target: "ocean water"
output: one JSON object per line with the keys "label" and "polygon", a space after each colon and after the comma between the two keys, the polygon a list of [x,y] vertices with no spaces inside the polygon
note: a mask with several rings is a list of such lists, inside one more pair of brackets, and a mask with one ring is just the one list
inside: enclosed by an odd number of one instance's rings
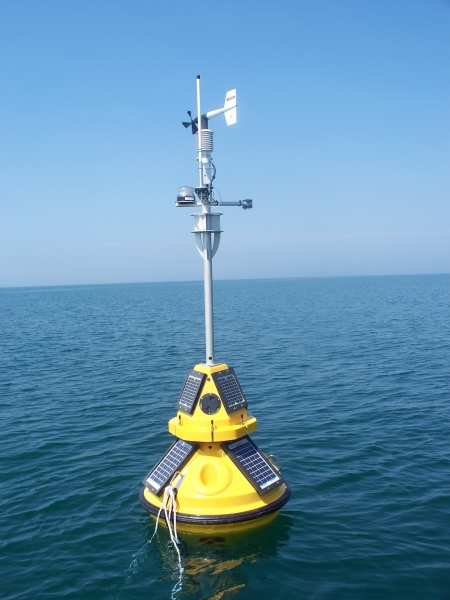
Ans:
{"label": "ocean water", "polygon": [[[286,463],[283,473],[293,487],[291,500],[272,523],[248,533],[214,536],[181,534],[184,574],[179,599],[230,599],[450,599],[450,275],[242,281],[219,281],[215,283],[216,358],[234,366],[260,430],[252,436],[265,453],[274,453]],[[140,482],[172,441],[166,430],[187,371],[204,358],[202,283],[183,283],[7,289],[0,290],[0,597],[6,599],[169,599],[178,576],[177,558],[164,527],[149,545],[155,524],[139,503]]]}

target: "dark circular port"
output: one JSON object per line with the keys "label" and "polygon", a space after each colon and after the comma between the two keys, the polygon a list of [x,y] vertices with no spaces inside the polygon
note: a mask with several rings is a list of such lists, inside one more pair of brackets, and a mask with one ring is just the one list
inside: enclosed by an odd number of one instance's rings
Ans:
{"label": "dark circular port", "polygon": [[209,393],[202,396],[200,400],[200,407],[203,412],[208,415],[212,415],[217,413],[220,410],[221,404],[220,398],[215,394]]}

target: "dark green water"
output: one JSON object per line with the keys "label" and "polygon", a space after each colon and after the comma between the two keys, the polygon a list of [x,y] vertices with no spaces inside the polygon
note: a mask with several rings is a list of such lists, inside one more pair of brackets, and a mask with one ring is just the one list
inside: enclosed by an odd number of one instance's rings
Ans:
{"label": "dark green water", "polygon": [[[265,452],[277,454],[286,464],[283,473],[292,486],[292,498],[275,521],[253,532],[218,537],[181,535],[185,570],[180,598],[337,599],[450,599],[450,276],[429,276],[218,282],[215,289],[217,359],[234,366],[253,414],[258,417],[259,431],[252,437]],[[0,597],[7,599],[167,599],[177,580],[177,559],[164,528],[150,546],[154,524],[139,504],[140,481],[172,441],[166,430],[187,371],[203,359],[202,285],[198,283],[15,289],[0,289],[0,419],[0,511]]]}

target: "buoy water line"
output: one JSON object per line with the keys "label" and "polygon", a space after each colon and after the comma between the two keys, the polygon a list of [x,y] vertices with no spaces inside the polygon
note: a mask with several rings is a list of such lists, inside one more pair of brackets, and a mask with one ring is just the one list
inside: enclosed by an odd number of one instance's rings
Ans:
{"label": "buoy water line", "polygon": [[197,79],[197,117],[193,119],[189,110],[190,122],[182,122],[197,138],[197,154],[199,183],[197,187],[185,186],[179,188],[176,207],[201,207],[201,212],[193,213],[195,242],[204,264],[205,362],[198,364],[188,373],[176,405],[177,414],[168,424],[169,431],[176,439],[144,479],[140,497],[141,506],[156,518],[155,537],[163,511],[171,542],[178,555],[179,579],[172,592],[172,598],[182,589],[183,568],[177,531],[211,533],[238,531],[261,525],[274,518],[289,499],[291,492],[289,484],[280,473],[283,464],[277,465],[272,455],[266,456],[249,436],[257,429],[257,419],[248,412],[248,403],[234,369],[225,363],[215,361],[214,348],[213,293],[212,260],[218,249],[221,237],[220,218],[222,214],[212,212],[213,207],[236,206],[247,210],[252,208],[252,200],[248,199],[231,202],[215,200],[213,182],[216,176],[216,167],[212,164],[213,134],[208,121],[223,113],[228,126],[236,123],[236,89],[227,92],[223,108],[201,114],[200,102],[200,75]]}

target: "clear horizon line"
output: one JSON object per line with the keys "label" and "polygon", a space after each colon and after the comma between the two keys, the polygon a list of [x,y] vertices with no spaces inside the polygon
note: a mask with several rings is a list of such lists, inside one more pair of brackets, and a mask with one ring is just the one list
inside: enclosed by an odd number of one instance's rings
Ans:
{"label": "clear horizon line", "polygon": [[[313,275],[285,277],[259,277],[251,278],[247,277],[243,278],[218,278],[214,280],[216,282],[223,281],[268,281],[306,279],[326,279],[349,278],[366,278],[389,277],[414,277],[441,276],[450,275],[448,272],[435,272],[431,273],[400,273],[388,274],[382,273],[378,274],[342,275]],[[0,286],[0,290],[14,290],[23,289],[46,288],[79,287],[84,287],[113,286],[161,284],[186,283],[203,283],[202,279],[181,279],[177,280],[163,280],[145,281],[123,282],[85,283],[63,284],[32,285],[12,286]]]}

